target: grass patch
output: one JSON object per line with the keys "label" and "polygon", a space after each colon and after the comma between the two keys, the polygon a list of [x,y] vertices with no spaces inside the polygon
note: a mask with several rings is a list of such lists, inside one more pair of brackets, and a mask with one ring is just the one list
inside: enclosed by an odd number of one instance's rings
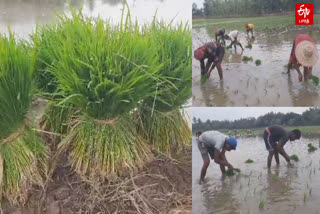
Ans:
{"label": "grass patch", "polygon": [[257,66],[261,65],[262,61],[258,59],[256,60],[255,61],[256,66]]}
{"label": "grass patch", "polygon": [[248,159],[244,162],[247,163],[253,163],[254,161],[250,159]]}
{"label": "grass patch", "polygon": [[298,156],[295,154],[293,155],[292,156],[291,154],[290,159],[295,161],[298,162],[299,160]]}
{"label": "grass patch", "polygon": [[308,145],[308,152],[313,152],[317,150],[316,146],[315,148],[310,142]]}
{"label": "grass patch", "polygon": [[253,61],[253,57],[243,56],[242,59],[242,61],[246,62],[251,61]]}

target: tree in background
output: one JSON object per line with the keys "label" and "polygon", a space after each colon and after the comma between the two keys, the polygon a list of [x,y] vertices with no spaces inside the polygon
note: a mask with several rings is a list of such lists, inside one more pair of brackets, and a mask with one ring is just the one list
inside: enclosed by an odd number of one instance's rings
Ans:
{"label": "tree in background", "polygon": [[315,4],[315,0],[302,0],[304,1],[298,0],[204,0],[203,5],[203,15],[208,17],[219,16],[238,16],[245,15],[243,16],[258,15],[269,14],[274,13],[293,12],[295,8],[295,3],[313,3],[314,7],[314,11],[320,11],[320,4]]}
{"label": "tree in background", "polygon": [[193,118],[193,122],[192,126],[193,132],[200,131],[214,130],[223,129],[246,129],[259,128],[268,126],[272,125],[295,126],[318,125],[320,125],[320,107],[311,108],[307,110],[301,114],[292,113],[275,113],[271,112],[261,116],[257,118],[249,117],[251,118],[244,118],[232,121],[225,120],[223,121],[212,120],[207,119],[206,122],[202,122],[200,118]]}

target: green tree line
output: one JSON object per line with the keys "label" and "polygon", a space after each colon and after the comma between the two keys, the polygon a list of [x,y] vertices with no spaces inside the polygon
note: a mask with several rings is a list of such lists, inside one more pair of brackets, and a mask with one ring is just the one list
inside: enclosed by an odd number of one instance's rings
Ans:
{"label": "green tree line", "polygon": [[240,119],[232,121],[226,120],[222,121],[214,120],[209,120],[203,121],[199,118],[193,117],[193,121],[192,128],[193,132],[202,131],[212,130],[227,129],[251,129],[265,127],[272,125],[295,126],[318,125],[320,125],[320,108],[319,107],[315,108],[311,108],[301,114],[291,113],[275,113],[271,112],[256,118],[253,117]]}
{"label": "green tree line", "polygon": [[204,0],[202,8],[198,8],[197,4],[193,3],[192,10],[193,17],[208,17],[231,16],[251,16],[267,14],[276,13],[293,12],[295,7],[295,3],[312,3],[314,6],[314,11],[319,11],[320,7],[319,0],[302,0],[304,1],[298,0]]}

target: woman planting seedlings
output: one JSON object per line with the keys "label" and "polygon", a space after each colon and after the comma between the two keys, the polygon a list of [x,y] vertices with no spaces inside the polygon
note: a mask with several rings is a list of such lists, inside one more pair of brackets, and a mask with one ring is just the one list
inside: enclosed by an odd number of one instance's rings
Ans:
{"label": "woman planting seedlings", "polygon": [[15,40],[14,36],[10,33],[9,39],[0,34],[0,127],[0,195],[4,196],[12,203],[16,203],[19,201],[25,202],[27,198],[27,192],[32,185],[43,185],[43,177],[47,171],[47,149],[35,132],[26,121],[27,114],[32,100],[32,79],[34,63],[34,56],[29,56],[26,50],[25,45]]}

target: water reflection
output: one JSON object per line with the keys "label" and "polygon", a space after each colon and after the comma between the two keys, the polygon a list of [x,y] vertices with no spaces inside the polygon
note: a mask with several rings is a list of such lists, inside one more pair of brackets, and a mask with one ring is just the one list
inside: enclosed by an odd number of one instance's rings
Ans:
{"label": "water reflection", "polygon": [[[7,29],[8,25],[19,36],[25,38],[34,30],[37,23],[41,24],[51,22],[55,17],[54,13],[68,12],[68,3],[70,2],[73,7],[77,9],[83,6],[83,13],[88,16],[98,17],[99,16],[104,19],[110,19],[114,23],[119,22],[121,18],[123,1],[121,0],[0,0],[0,32],[8,33]],[[168,22],[175,18],[174,23],[182,22],[187,23],[187,22],[191,23],[191,0],[127,0],[132,17],[141,23],[151,21],[156,13],[159,19]]]}

